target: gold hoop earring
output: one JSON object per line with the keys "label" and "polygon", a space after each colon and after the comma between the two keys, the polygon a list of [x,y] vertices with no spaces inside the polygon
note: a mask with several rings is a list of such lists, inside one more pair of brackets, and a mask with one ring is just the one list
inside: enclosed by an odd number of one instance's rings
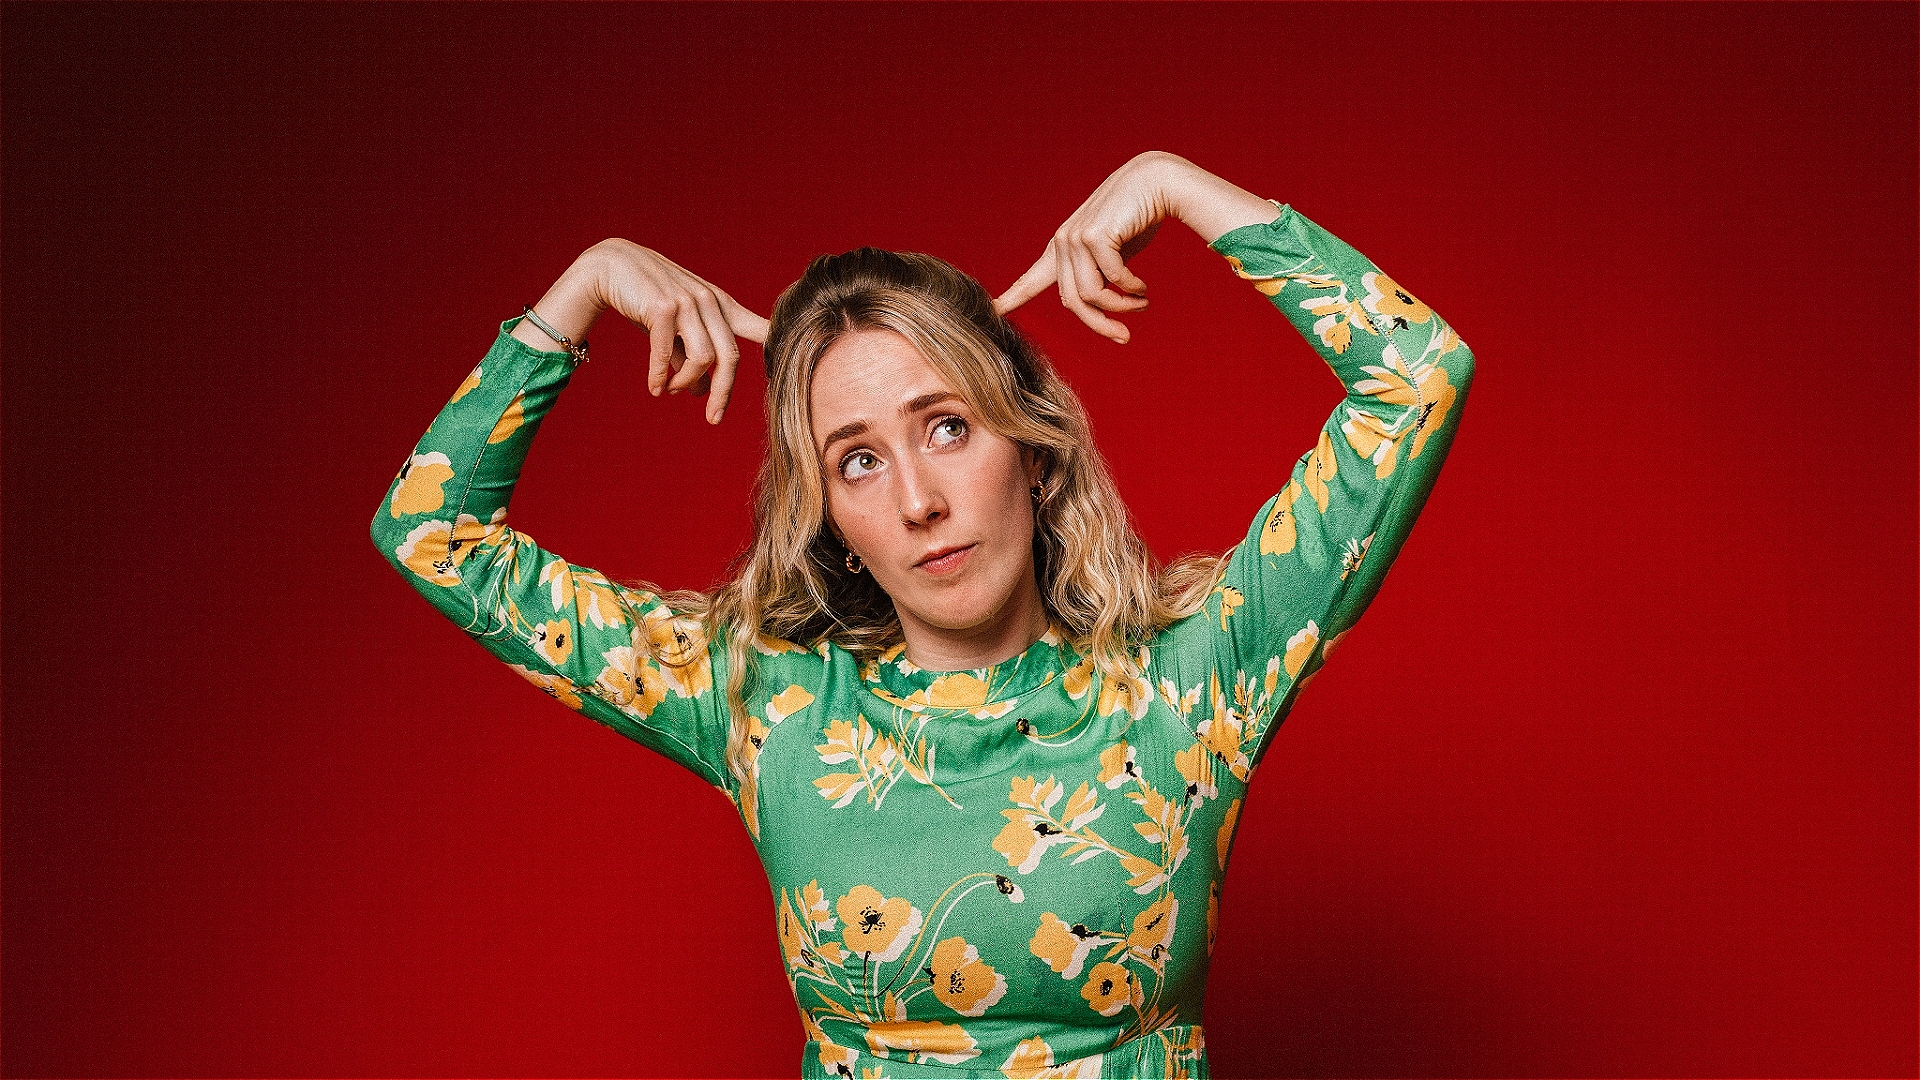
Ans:
{"label": "gold hoop earring", "polygon": [[1044,490],[1043,485],[1039,483],[1034,483],[1030,489],[1031,498],[1037,507],[1044,502]]}
{"label": "gold hoop earring", "polygon": [[845,560],[845,566],[849,574],[859,574],[864,567],[862,562],[858,555],[849,550]]}

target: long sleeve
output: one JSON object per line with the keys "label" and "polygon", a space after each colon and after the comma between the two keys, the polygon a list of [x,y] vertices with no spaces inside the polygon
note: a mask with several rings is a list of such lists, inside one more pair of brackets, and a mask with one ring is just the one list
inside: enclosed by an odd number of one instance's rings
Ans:
{"label": "long sleeve", "polygon": [[510,319],[487,354],[460,385],[399,471],[371,524],[372,540],[386,558],[432,605],[515,671],[564,704],[680,763],[724,790],[730,790],[724,765],[729,720],[723,703],[723,651],[710,646],[697,619],[675,615],[652,593],[631,589],[548,553],[506,523],[507,505],[538,426],[573,374],[569,354],[534,350],[510,336]]}
{"label": "long sleeve", "polygon": [[1310,451],[1297,460],[1284,487],[1257,514],[1244,540],[1234,550],[1204,610],[1168,630],[1177,656],[1204,657],[1212,669],[1203,688],[1192,663],[1177,664],[1198,694],[1188,693],[1183,682],[1160,688],[1190,710],[1200,736],[1244,778],[1258,759],[1300,688],[1371,602],[1428,496],[1456,429],[1474,368],[1471,353],[1441,318],[1353,249],[1289,207],[1274,222],[1235,228],[1211,245],[1279,309],[1331,367],[1345,391]]}

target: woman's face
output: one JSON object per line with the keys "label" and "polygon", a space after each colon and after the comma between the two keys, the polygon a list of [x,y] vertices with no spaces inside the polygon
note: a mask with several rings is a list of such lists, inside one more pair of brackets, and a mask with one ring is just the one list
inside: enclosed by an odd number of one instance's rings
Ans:
{"label": "woman's face", "polygon": [[1022,446],[990,430],[952,387],[913,345],[889,330],[861,330],[841,338],[819,359],[811,385],[811,427],[826,483],[829,520],[896,605],[914,662],[933,667],[942,655],[965,655],[969,643],[993,650],[1005,638],[1015,653],[1046,625],[1032,558],[1034,461]]}

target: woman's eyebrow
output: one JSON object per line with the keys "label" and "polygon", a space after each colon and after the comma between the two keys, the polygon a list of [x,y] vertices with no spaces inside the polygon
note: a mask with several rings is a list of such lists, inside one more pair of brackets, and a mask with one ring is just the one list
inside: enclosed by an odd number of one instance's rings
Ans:
{"label": "woman's eyebrow", "polygon": [[838,441],[866,433],[870,429],[866,421],[855,421],[844,425],[834,430],[827,435],[821,446],[822,456]]}
{"label": "woman's eyebrow", "polygon": [[[949,390],[936,390],[912,398],[899,409],[901,416],[908,416],[948,400],[960,400],[959,395]],[[838,441],[864,434],[870,429],[866,421],[854,421],[835,429],[827,435],[821,445],[822,456]]]}
{"label": "woman's eyebrow", "polygon": [[959,400],[959,395],[949,390],[937,390],[915,397],[901,407],[900,412],[901,416],[907,416],[925,409],[935,404],[948,400]]}

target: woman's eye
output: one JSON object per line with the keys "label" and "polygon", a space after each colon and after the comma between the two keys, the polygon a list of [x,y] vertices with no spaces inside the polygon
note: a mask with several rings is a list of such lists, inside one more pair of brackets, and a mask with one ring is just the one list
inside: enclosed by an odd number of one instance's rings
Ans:
{"label": "woman's eye", "polygon": [[957,441],[967,434],[967,424],[963,419],[953,416],[941,418],[933,427],[932,439],[933,445],[946,445]]}
{"label": "woman's eye", "polygon": [[844,478],[850,480],[857,479],[874,471],[879,465],[879,459],[869,451],[857,451],[843,458],[840,469]]}

